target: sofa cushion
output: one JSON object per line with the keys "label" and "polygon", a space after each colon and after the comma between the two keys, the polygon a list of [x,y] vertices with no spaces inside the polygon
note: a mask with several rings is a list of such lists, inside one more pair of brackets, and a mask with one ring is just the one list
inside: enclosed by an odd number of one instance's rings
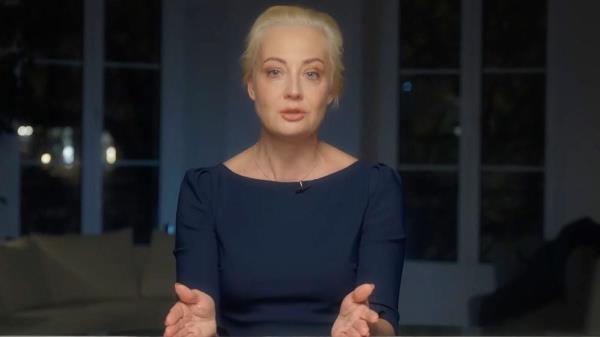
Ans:
{"label": "sofa cushion", "polygon": [[141,286],[143,272],[145,265],[147,259],[150,252],[150,248],[149,244],[147,245],[134,245],[133,250],[134,261],[136,276],[137,274],[137,279],[138,289],[141,289],[140,284]]}
{"label": "sofa cushion", "polygon": [[32,244],[28,238],[19,239],[0,244],[0,314],[5,314],[19,310],[31,308],[49,304],[51,300],[44,273],[41,267],[40,257],[37,248]]}
{"label": "sofa cushion", "polygon": [[167,312],[174,303],[172,300],[140,299],[123,299],[121,300],[94,301],[71,303],[51,307],[20,311],[8,318],[0,321],[0,333],[12,335],[162,335],[164,328],[163,322]]}
{"label": "sofa cushion", "polygon": [[152,240],[150,244],[150,251],[146,260],[142,275],[141,290],[142,297],[147,298],[161,298],[170,299],[174,298],[175,268],[175,260],[172,253],[174,245],[174,237],[163,232],[159,231],[153,231]]}
{"label": "sofa cushion", "polygon": [[584,324],[585,315],[590,296],[591,283],[594,271],[594,267],[597,256],[595,247],[591,246],[581,246],[571,252],[566,260],[564,277],[565,291],[565,297],[568,307],[569,314],[575,315],[581,320],[580,324]]}
{"label": "sofa cushion", "polygon": [[132,229],[127,229],[98,235],[63,235],[59,236],[41,235],[32,235],[32,240],[40,249],[42,264],[48,280],[51,295],[54,303],[104,299],[135,298],[138,293],[133,260]]}
{"label": "sofa cushion", "polygon": [[589,335],[600,335],[600,267],[600,258],[596,258],[594,262],[594,269],[592,272],[592,276],[590,293],[590,297],[588,305],[588,311],[586,317],[586,329],[585,333]]}

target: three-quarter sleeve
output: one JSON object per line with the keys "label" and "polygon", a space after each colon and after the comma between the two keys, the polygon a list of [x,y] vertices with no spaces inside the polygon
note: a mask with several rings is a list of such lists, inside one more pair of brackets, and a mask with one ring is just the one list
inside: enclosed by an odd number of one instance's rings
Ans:
{"label": "three-quarter sleeve", "polygon": [[380,317],[390,322],[398,335],[399,316],[398,308],[399,291],[404,260],[405,244],[405,234],[403,226],[403,213],[401,180],[397,171],[383,164],[377,164],[372,167],[369,184],[369,200],[364,216],[363,225],[359,248],[357,276],[357,285],[365,283],[375,283],[375,289],[369,298],[369,302],[371,309],[379,313]]}
{"label": "three-quarter sleeve", "polygon": [[176,260],[176,281],[191,288],[200,290],[210,295],[215,303],[216,312],[219,313],[219,305],[220,301],[218,267],[218,252],[214,212],[211,202],[212,186],[210,171],[203,169],[188,170],[181,184],[176,217],[176,236],[174,253]]}

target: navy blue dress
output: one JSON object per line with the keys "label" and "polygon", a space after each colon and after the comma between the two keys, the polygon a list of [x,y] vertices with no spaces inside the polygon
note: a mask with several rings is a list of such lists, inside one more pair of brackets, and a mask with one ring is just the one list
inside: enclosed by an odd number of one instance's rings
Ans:
{"label": "navy blue dress", "polygon": [[305,182],[305,190],[300,192],[298,182],[276,182],[245,177],[235,173],[222,164],[187,171],[181,186],[177,213],[175,254],[178,282],[208,293],[215,301],[218,326],[232,336],[301,335],[329,336],[344,296],[363,283],[375,283],[375,289],[369,299],[370,307],[392,324],[398,333],[398,299],[405,249],[405,236],[402,220],[401,182],[397,171],[383,164],[369,164],[360,160],[343,169],[320,178]]}

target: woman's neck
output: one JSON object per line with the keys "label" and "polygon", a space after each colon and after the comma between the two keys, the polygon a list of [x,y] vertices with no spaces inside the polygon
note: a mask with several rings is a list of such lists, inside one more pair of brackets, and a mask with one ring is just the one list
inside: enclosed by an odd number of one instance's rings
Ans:
{"label": "woman's neck", "polygon": [[320,149],[321,145],[316,135],[300,140],[292,140],[273,137],[263,132],[258,141],[253,147],[254,164],[257,166],[257,170],[267,179],[278,181],[292,181],[309,180],[318,171],[319,167],[323,165],[323,158]]}

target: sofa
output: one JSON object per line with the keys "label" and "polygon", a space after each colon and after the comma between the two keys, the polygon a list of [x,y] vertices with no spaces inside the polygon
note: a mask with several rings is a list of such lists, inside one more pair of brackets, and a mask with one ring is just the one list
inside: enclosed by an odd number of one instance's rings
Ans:
{"label": "sofa", "polygon": [[529,334],[542,332],[546,334],[596,335],[600,334],[600,299],[597,295],[600,291],[600,259],[594,247],[580,247],[571,253],[566,264],[564,280],[565,286],[564,293],[546,304],[520,317],[514,317],[505,321],[503,325],[505,330],[515,331]]}
{"label": "sofa", "polygon": [[66,235],[56,236],[36,234],[0,243],[0,335],[14,334],[27,335],[162,335],[164,316],[175,301],[173,286],[175,279],[175,267],[172,252],[174,241],[173,237],[158,231],[153,232],[151,243],[145,246],[132,245],[132,231],[128,229],[96,235]]}
{"label": "sofa", "polygon": [[[582,246],[573,250],[567,257],[564,267],[564,274],[559,276],[562,280],[563,289],[552,298],[546,299],[543,304],[519,314],[514,314],[490,325],[482,324],[481,315],[486,306],[493,310],[498,303],[491,300],[498,292],[476,296],[469,301],[469,306],[471,325],[479,327],[488,334],[503,335],[600,335],[600,257],[596,248],[592,246]],[[504,275],[497,275],[498,285],[510,284],[511,278]],[[518,269],[522,275],[531,270],[531,266],[524,262]],[[521,298],[512,302],[515,307],[521,306],[528,302],[526,298]],[[496,265],[496,273],[506,274],[506,268]],[[517,278],[519,273],[509,272]],[[520,295],[525,295],[522,290]],[[548,278],[545,282],[551,282]]]}

